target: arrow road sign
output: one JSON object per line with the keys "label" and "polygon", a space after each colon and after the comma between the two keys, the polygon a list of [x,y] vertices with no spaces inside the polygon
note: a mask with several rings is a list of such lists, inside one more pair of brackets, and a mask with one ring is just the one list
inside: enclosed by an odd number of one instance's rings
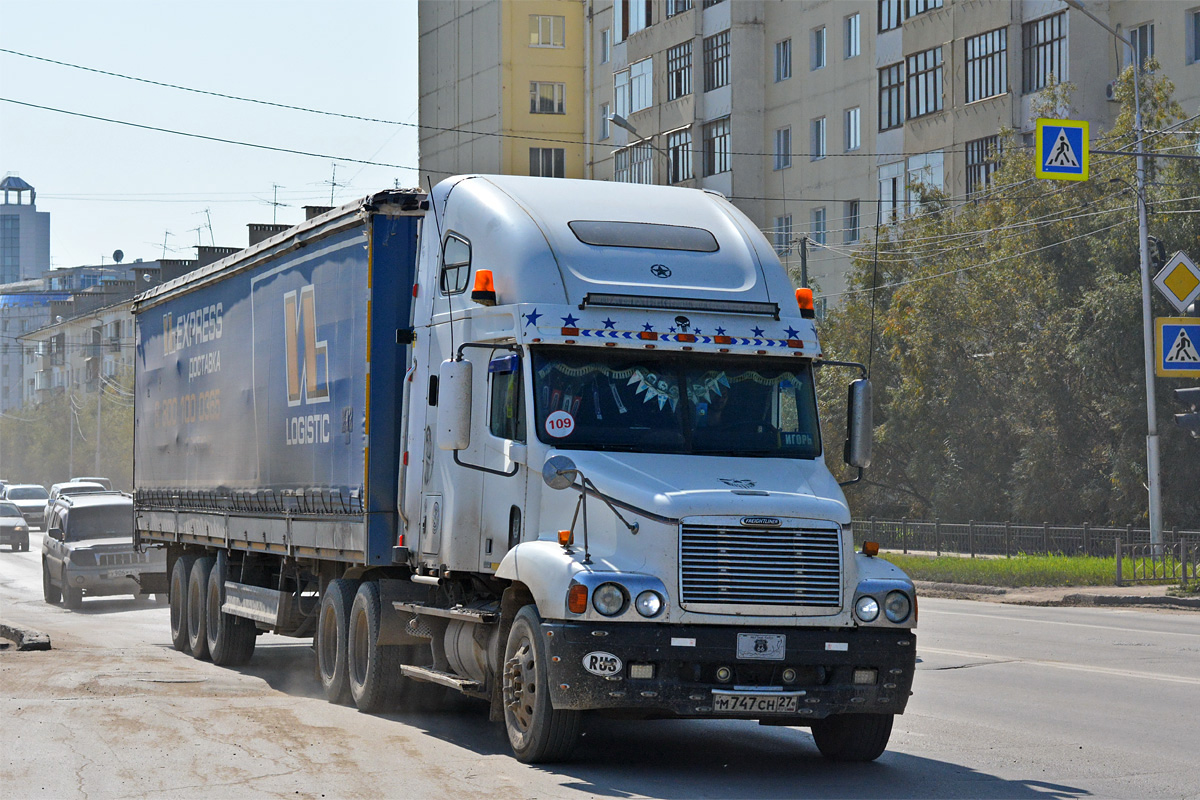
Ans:
{"label": "arrow road sign", "polygon": [[1200,318],[1189,317],[1175,318],[1156,318],[1156,374],[1160,377],[1200,377]]}
{"label": "arrow road sign", "polygon": [[1079,181],[1088,180],[1089,154],[1088,122],[1084,120],[1063,120],[1037,119],[1035,132],[1036,154],[1035,174],[1039,178]]}
{"label": "arrow road sign", "polygon": [[1183,251],[1178,251],[1154,278],[1154,283],[1168,300],[1179,312],[1184,313],[1191,304],[1200,298],[1200,270]]}

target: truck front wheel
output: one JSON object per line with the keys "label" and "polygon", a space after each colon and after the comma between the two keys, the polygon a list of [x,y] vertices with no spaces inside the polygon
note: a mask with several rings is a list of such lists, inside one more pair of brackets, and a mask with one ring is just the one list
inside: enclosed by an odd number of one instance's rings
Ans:
{"label": "truck front wheel", "polygon": [[502,684],[505,724],[511,747],[518,760],[525,763],[543,763],[563,760],[569,755],[580,733],[580,711],[553,709],[549,692],[546,648],[541,628],[541,621],[533,605],[526,605],[517,613],[507,640]]}
{"label": "truck front wheel", "polygon": [[170,608],[170,629],[172,645],[177,651],[188,652],[188,624],[187,605],[188,583],[190,572],[195,559],[190,555],[179,555],[173,564],[168,589]]}
{"label": "truck front wheel", "polygon": [[318,616],[316,636],[316,652],[319,676],[327,699],[332,703],[347,704],[351,698],[347,662],[348,638],[347,634],[351,609],[357,586],[355,581],[343,579],[330,580],[322,595]]}
{"label": "truck front wheel", "polygon": [[812,723],[811,730],[815,743],[824,757],[834,761],[861,762],[873,761],[883,753],[889,740],[894,718],[893,714],[847,714],[843,715],[833,715],[823,720],[817,720]]}

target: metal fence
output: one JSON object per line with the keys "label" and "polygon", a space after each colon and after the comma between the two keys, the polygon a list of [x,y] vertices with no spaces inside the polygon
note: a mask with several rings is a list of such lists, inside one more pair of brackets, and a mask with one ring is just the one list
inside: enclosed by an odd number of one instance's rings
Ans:
{"label": "metal fence", "polygon": [[[1113,557],[1121,547],[1129,555],[1127,548],[1150,545],[1149,530],[1132,527],[1067,526],[1044,523],[1037,525],[1008,522],[982,522],[950,523],[937,520],[884,520],[873,518],[854,520],[853,527],[856,544],[866,541],[878,542],[882,549],[905,552],[924,552],[1007,557],[1022,554],[1056,554]],[[1163,545],[1185,545],[1195,551],[1200,545],[1200,530],[1181,530],[1177,527],[1163,533]]]}
{"label": "metal fence", "polygon": [[[1137,544],[1129,546],[1116,542],[1116,585],[1172,581],[1185,585],[1200,578],[1200,544],[1178,541],[1171,544]],[[1125,566],[1128,561],[1132,569]]]}

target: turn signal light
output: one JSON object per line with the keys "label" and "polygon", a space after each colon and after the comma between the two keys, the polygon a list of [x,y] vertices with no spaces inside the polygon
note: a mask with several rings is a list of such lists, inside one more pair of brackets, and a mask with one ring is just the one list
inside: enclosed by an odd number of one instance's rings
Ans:
{"label": "turn signal light", "polygon": [[484,269],[480,269],[476,271],[474,287],[471,296],[473,301],[486,306],[492,306],[496,305],[497,299],[494,285],[493,274],[491,270]]}
{"label": "turn signal light", "polygon": [[583,614],[587,609],[587,601],[588,591],[586,586],[578,584],[570,586],[568,593],[568,608],[572,613]]}
{"label": "turn signal light", "polygon": [[570,545],[573,541],[572,530],[558,530],[558,541],[560,545],[565,547]]}
{"label": "turn signal light", "polygon": [[868,556],[877,556],[879,551],[879,546],[878,542],[868,541],[864,541],[862,547],[862,553]]}
{"label": "turn signal light", "polygon": [[803,318],[815,318],[815,309],[812,288],[800,288],[796,290],[796,301]]}

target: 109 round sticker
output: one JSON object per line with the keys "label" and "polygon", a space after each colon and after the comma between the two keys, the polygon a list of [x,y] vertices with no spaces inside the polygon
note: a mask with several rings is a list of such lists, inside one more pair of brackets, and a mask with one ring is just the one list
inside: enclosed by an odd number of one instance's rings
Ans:
{"label": "109 round sticker", "polygon": [[561,410],[553,412],[547,416],[544,426],[547,434],[552,437],[557,438],[563,438],[570,435],[573,431],[575,426],[575,420],[568,412]]}

